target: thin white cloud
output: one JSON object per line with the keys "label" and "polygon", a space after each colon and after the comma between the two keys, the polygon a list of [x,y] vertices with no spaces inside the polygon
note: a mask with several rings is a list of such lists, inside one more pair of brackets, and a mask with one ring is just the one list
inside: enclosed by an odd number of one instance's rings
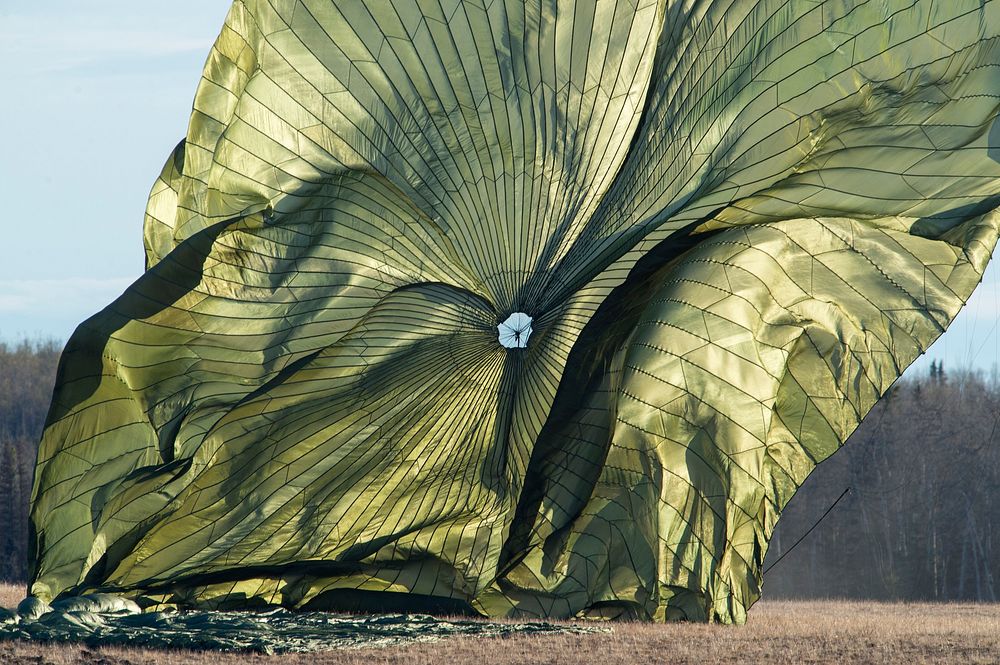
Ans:
{"label": "thin white cloud", "polygon": [[189,53],[207,53],[214,41],[220,25],[199,23],[194,25],[132,25],[123,20],[117,24],[93,21],[93,17],[69,14],[39,15],[13,15],[4,16],[0,24],[0,57],[6,60],[10,69],[5,75],[34,75],[71,70],[124,59],[158,57]]}
{"label": "thin white cloud", "polygon": [[102,279],[79,277],[81,278],[17,280],[0,280],[0,315],[35,315],[43,313],[64,312],[97,311],[122,293],[134,279],[133,277],[121,277]]}
{"label": "thin white cloud", "polygon": [[49,338],[66,341],[78,324],[101,310],[119,296],[134,279],[130,277],[102,278],[84,278],[0,280],[0,341],[27,338]]}

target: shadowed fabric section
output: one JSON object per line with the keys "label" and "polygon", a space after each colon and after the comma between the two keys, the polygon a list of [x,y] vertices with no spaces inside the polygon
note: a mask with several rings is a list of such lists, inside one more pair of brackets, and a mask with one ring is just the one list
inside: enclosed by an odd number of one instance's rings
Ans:
{"label": "shadowed fabric section", "polygon": [[[345,649],[390,647],[462,636],[492,637],[535,636],[606,632],[606,629],[539,622],[521,623],[506,622],[502,623],[457,618],[445,619],[414,613],[413,607],[425,603],[424,611],[455,614],[454,608],[433,598],[413,596],[406,614],[395,608],[401,603],[390,594],[379,594],[375,602],[382,615],[368,617],[323,611],[322,604],[296,612],[274,607],[253,612],[235,610],[227,612],[202,611],[141,613],[135,604],[104,594],[94,594],[58,601],[51,607],[38,602],[22,603],[17,613],[0,607],[0,640],[32,640],[50,643],[59,642],[84,643],[91,646],[121,645],[129,648],[178,649],[282,654]],[[362,596],[363,592],[345,590],[345,594]]]}
{"label": "shadowed fabric section", "polygon": [[618,2],[607,0],[364,4],[354,2],[237,0],[207,61],[186,137],[171,154],[150,195],[144,231],[147,272],[118,299],[79,327],[65,350],[34,477],[32,595],[46,601],[102,591],[135,600],[144,608],[474,612],[488,616],[603,617],[741,622],[762,591],[761,563],[780,511],[816,465],[834,453],[903,370],[945,330],[980,280],[998,235],[996,135],[1000,84],[999,3],[961,0]]}

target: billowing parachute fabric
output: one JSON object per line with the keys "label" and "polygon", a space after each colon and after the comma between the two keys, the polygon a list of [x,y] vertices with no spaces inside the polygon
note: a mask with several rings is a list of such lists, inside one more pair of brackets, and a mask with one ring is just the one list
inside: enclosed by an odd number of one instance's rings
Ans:
{"label": "billowing parachute fabric", "polygon": [[79,327],[66,348],[38,461],[33,498],[34,568],[30,592],[43,600],[98,592],[122,595],[147,608],[393,609],[506,616],[675,618],[741,623],[761,591],[761,564],[780,511],[816,464],[832,454],[897,377],[949,324],[981,278],[998,236],[999,3],[976,0],[449,2],[362,3],[321,0],[245,0],[235,2],[204,69],[188,131],[152,188],[145,225],[147,271],[121,297]]}

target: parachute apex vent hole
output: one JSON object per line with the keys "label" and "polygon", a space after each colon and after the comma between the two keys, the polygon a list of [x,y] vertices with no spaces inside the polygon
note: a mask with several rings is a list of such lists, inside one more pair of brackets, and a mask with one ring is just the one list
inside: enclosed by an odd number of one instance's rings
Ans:
{"label": "parachute apex vent hole", "polygon": [[514,312],[503,322],[498,325],[498,341],[504,347],[510,349],[527,347],[528,340],[532,332],[532,318],[526,314],[521,312]]}

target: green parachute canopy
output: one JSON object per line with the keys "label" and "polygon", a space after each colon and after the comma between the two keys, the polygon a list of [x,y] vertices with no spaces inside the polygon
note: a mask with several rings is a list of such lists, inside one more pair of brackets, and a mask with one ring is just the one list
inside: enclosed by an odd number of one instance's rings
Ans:
{"label": "green parachute canopy", "polygon": [[946,328],[978,283],[998,237],[1000,7],[978,0],[826,0],[391,2],[237,0],[208,58],[188,130],[151,190],[145,224],[146,272],[121,297],[79,327],[66,347],[39,455],[32,501],[34,551],[31,593],[43,601],[103,592],[132,599],[144,608],[462,611],[498,616],[685,618],[740,623],[760,593],[762,561],[779,513],[816,464],[833,454],[903,370]]}

